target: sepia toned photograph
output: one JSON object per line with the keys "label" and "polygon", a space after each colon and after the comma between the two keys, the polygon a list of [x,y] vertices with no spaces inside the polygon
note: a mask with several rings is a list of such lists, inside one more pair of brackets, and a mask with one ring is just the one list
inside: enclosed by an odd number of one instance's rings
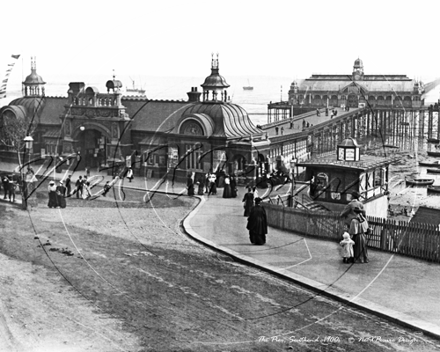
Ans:
{"label": "sepia toned photograph", "polygon": [[437,2],[428,0],[415,3],[392,1],[272,1],[228,0],[212,2],[198,0],[58,1],[3,1],[0,6],[3,26],[0,76],[0,352],[284,352],[388,351],[427,352],[440,350],[440,68],[436,38],[438,31]]}

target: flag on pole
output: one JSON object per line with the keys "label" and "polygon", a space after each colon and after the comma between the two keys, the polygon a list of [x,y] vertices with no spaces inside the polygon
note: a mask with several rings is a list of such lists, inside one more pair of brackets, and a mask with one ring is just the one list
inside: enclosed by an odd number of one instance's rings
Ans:
{"label": "flag on pole", "polygon": [[2,99],[6,97],[7,84],[10,73],[11,72],[14,65],[15,65],[15,61],[17,59],[20,57],[20,54],[16,55],[11,55],[11,58],[15,60],[12,62],[8,63],[8,68],[0,86],[0,99]]}

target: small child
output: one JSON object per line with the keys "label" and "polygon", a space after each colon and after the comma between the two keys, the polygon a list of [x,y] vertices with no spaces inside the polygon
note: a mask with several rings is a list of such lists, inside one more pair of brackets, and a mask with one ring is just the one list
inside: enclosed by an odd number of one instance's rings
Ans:
{"label": "small child", "polygon": [[354,256],[354,252],[353,248],[354,242],[350,237],[349,233],[348,232],[344,232],[343,236],[343,240],[339,244],[343,247],[341,251],[341,254],[343,258],[343,263],[348,263],[352,262]]}

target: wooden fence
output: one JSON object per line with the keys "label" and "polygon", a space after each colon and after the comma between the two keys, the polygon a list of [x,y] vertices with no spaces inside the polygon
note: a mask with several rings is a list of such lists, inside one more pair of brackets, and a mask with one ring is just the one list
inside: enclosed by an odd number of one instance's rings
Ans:
{"label": "wooden fence", "polygon": [[[366,216],[373,233],[368,238],[368,247],[376,249],[435,262],[440,262],[440,232],[437,226],[432,224],[414,223]],[[331,212],[321,213],[317,213],[306,210],[291,208],[276,204],[262,203],[267,212],[268,225],[277,228],[305,236],[321,238],[338,242],[342,239],[342,235],[345,230],[345,226],[338,213]]]}

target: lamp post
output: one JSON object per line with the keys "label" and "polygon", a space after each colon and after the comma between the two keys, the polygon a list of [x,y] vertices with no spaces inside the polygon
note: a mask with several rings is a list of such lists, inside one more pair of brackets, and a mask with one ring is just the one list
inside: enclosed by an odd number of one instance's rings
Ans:
{"label": "lamp post", "polygon": [[[28,196],[27,183],[26,176],[23,175],[23,166],[21,169],[22,187],[22,208],[23,210],[27,210],[27,202]],[[30,136],[26,136],[23,141],[25,142],[25,149],[23,157],[23,165],[24,167],[25,162],[26,152],[29,151],[29,160],[33,142],[34,141],[32,137]]]}
{"label": "lamp post", "polygon": [[295,184],[295,172],[294,170],[298,159],[294,158],[290,161],[291,173],[291,186],[290,203],[290,207],[294,207],[294,190],[296,185]]}

